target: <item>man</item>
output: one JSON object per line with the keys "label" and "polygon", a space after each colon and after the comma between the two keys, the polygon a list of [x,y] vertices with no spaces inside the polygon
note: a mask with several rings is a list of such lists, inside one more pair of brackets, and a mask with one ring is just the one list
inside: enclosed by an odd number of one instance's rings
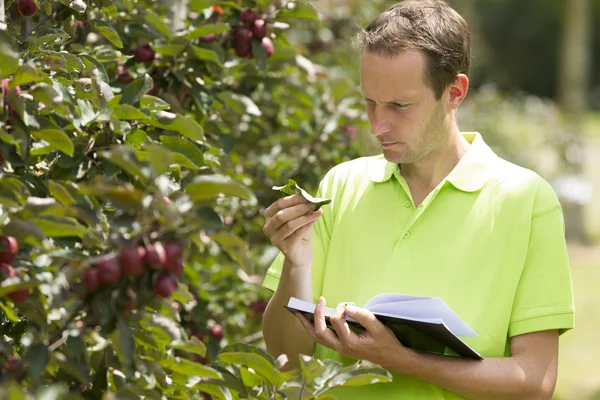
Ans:
{"label": "man", "polygon": [[[573,328],[574,312],[570,271],[560,204],[550,185],[535,173],[496,157],[479,133],[460,133],[455,115],[468,90],[469,36],[467,23],[444,2],[435,0],[407,0],[391,7],[370,23],[361,36],[361,84],[373,134],[381,144],[383,155],[344,162],[329,171],[320,184],[317,197],[330,197],[333,202],[316,212],[299,194],[280,199],[265,210],[264,232],[281,252],[265,276],[264,286],[274,291],[263,318],[263,333],[268,350],[274,357],[285,352],[296,367],[299,353],[348,362],[364,358],[393,372],[393,382],[333,391],[339,399],[551,399],[556,384],[559,334]],[[370,312],[358,307],[380,292],[441,297],[479,336],[463,339],[484,357],[482,361],[418,352],[405,347]],[[314,324],[283,309],[291,295],[307,301],[318,301]],[[323,315],[324,304],[337,305],[332,330],[326,327]],[[359,336],[350,330],[342,316],[348,315],[367,328]],[[352,302],[358,305],[345,307],[343,302]]]}

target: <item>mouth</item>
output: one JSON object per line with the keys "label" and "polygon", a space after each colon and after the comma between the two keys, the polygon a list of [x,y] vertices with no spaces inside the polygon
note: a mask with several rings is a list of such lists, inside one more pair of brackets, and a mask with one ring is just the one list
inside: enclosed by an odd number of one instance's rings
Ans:
{"label": "mouth", "polygon": [[384,143],[380,142],[381,146],[384,147],[390,147],[398,143],[399,142],[390,142]]}

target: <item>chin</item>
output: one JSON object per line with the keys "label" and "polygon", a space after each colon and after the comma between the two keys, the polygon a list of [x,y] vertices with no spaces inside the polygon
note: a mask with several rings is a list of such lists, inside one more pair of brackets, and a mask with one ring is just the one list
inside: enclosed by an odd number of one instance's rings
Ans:
{"label": "chin", "polygon": [[391,149],[383,149],[383,154],[386,160],[393,163],[400,164],[406,164],[411,163],[415,161],[411,154],[409,154],[405,151],[399,151]]}

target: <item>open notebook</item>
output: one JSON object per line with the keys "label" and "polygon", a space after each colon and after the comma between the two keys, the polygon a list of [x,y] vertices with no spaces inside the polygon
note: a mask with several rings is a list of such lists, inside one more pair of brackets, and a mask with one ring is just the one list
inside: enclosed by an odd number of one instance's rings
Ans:
{"label": "open notebook", "polygon": [[[458,337],[479,336],[463,321],[438,297],[432,297],[412,296],[400,294],[380,294],[370,299],[363,308],[369,310],[383,323],[391,329],[402,344],[412,349],[444,355],[452,355],[475,359],[483,359],[480,355]],[[300,312],[313,322],[315,304],[291,297],[286,308],[291,312]],[[346,315],[349,325],[356,330],[365,329],[358,323]],[[326,323],[331,326],[329,318],[334,313],[335,309],[326,307],[325,312]]]}

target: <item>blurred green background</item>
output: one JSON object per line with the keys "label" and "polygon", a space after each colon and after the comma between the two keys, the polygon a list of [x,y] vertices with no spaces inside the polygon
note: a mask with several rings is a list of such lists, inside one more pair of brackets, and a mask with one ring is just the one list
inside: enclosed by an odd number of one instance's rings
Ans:
{"label": "blurred green background", "polygon": [[[600,281],[600,0],[450,0],[450,4],[464,16],[470,26],[472,37],[472,68],[470,76],[471,86],[467,99],[459,110],[460,129],[464,131],[479,131],[498,154],[507,159],[536,171],[553,185],[563,205],[571,258],[576,307],[576,329],[563,335],[561,339],[559,378],[555,399],[600,399],[600,346],[598,342],[600,323],[600,295],[596,292]],[[304,26],[295,26],[289,37],[292,43],[301,46],[306,57],[322,67],[315,74],[329,81],[336,98],[343,97],[347,104],[359,105],[359,56],[351,44],[353,35],[394,1],[326,0],[314,3],[321,15],[321,21],[307,21]],[[378,150],[370,136],[365,114],[357,105],[342,130],[357,144],[354,148],[361,155],[377,154]],[[345,160],[352,154],[340,156]]]}

